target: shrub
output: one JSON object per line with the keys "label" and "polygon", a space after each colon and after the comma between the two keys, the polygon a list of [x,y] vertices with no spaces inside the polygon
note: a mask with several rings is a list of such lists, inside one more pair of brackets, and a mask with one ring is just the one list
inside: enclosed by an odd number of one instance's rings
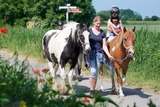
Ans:
{"label": "shrub", "polygon": [[[110,99],[109,98],[105,98],[99,95],[100,94],[95,94],[94,97],[95,101],[92,103],[91,104],[92,97],[83,93],[79,94],[75,94],[65,97],[59,94],[60,93],[53,90],[52,89],[48,83],[44,84],[42,90],[39,90],[38,88],[37,79],[33,78],[29,75],[29,69],[27,69],[29,65],[25,59],[23,62],[19,62],[17,58],[17,53],[15,53],[13,58],[6,60],[4,60],[0,55],[0,93],[1,91],[0,98],[0,106],[3,107],[11,107],[9,106],[18,107],[16,106],[25,107],[34,107],[32,106],[39,107],[87,107],[91,107],[97,105],[101,105],[105,106],[104,103],[105,102],[106,102],[110,103],[118,107],[118,105]],[[35,71],[38,75],[39,70]]]}

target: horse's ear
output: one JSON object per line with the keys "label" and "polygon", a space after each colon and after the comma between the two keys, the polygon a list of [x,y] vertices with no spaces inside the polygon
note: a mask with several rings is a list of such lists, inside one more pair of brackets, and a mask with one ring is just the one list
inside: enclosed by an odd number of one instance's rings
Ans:
{"label": "horse's ear", "polygon": [[79,25],[80,29],[84,27],[84,26],[83,22],[80,22],[80,27]]}
{"label": "horse's ear", "polygon": [[125,33],[127,31],[126,27],[123,27],[123,32]]}
{"label": "horse's ear", "polygon": [[134,29],[133,27],[132,31],[135,32],[136,28],[134,25]]}
{"label": "horse's ear", "polygon": [[85,25],[89,28],[90,27],[90,23],[88,23]]}

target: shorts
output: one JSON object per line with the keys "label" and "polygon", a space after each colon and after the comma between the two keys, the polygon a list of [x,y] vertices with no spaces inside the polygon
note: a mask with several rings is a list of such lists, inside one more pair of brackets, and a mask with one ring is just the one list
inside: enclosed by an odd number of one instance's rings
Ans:
{"label": "shorts", "polygon": [[98,76],[98,73],[100,65],[100,62],[97,55],[95,51],[92,51],[91,54],[92,55],[91,58],[92,56],[90,63],[90,77],[95,78],[99,77]]}
{"label": "shorts", "polygon": [[103,64],[108,68],[109,66],[109,64],[108,64],[103,52],[104,51],[100,52],[96,52],[94,51],[92,52],[91,53],[92,57],[90,63],[90,77],[97,78],[98,77],[98,73],[100,68],[100,65]]}

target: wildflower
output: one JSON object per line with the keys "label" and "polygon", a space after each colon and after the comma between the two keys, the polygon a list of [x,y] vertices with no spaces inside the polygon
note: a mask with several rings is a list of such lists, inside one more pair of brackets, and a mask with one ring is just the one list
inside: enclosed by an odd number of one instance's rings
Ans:
{"label": "wildflower", "polygon": [[39,83],[41,83],[45,82],[45,79],[44,78],[40,78],[39,81]]}
{"label": "wildflower", "polygon": [[89,103],[90,103],[90,99],[86,97],[84,97],[83,100],[84,102]]}
{"label": "wildflower", "polygon": [[42,71],[42,72],[47,73],[49,70],[50,69],[44,68]]}
{"label": "wildflower", "polygon": [[34,70],[34,74],[40,74],[40,70],[39,69],[35,69],[37,70]]}

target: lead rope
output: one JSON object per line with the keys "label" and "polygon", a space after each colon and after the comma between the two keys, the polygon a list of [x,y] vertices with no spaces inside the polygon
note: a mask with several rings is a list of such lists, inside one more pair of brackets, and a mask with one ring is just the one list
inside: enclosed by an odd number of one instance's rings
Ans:
{"label": "lead rope", "polygon": [[[128,54],[124,57],[126,58],[121,59],[117,59],[113,58],[113,60],[120,62],[121,62],[128,58],[129,54],[128,52],[126,53]],[[126,47],[123,43],[124,48],[125,46],[126,51],[127,51],[129,50],[127,49],[134,48],[134,46],[132,46]]]}
{"label": "lead rope", "polygon": [[78,35],[78,38],[83,48],[83,53],[86,54],[86,51],[85,53],[84,48],[86,44],[90,44],[91,43],[86,43],[82,42],[82,41]]}

